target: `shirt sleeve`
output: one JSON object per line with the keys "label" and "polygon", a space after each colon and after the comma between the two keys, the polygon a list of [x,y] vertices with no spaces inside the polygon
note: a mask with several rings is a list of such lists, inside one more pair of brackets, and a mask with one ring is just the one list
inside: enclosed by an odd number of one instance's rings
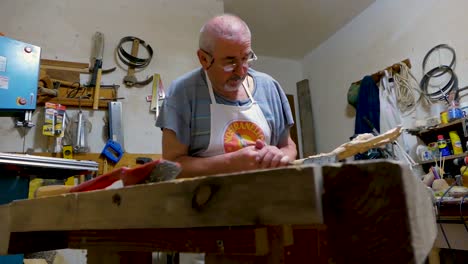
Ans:
{"label": "shirt sleeve", "polygon": [[184,94],[184,90],[175,82],[173,82],[168,90],[168,94],[164,100],[162,107],[156,122],[156,126],[162,129],[169,129],[175,132],[178,140],[183,144],[188,146],[190,143],[190,119],[189,102],[186,95]]}

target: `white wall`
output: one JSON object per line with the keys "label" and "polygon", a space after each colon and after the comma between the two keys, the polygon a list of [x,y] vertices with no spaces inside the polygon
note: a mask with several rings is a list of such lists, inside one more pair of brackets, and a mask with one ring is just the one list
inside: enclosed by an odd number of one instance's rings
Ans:
{"label": "white wall", "polygon": [[[159,72],[166,88],[172,80],[183,73],[198,66],[196,51],[198,44],[198,32],[204,22],[214,15],[224,12],[223,2],[218,0],[107,0],[99,1],[83,0],[79,1],[69,0],[3,0],[0,4],[0,30],[9,37],[42,47],[42,58],[81,62],[89,62],[92,48],[92,37],[97,30],[104,33],[105,40],[104,57],[104,68],[115,67],[113,52],[121,37],[131,35],[140,37],[152,46],[155,54],[149,67],[136,75],[141,79]],[[123,117],[126,151],[133,153],[161,153],[161,136],[160,129],[154,126],[155,121],[154,114],[149,112],[149,104],[145,100],[145,96],[151,94],[151,84],[142,88],[126,88],[121,82],[127,71],[118,68],[114,73],[103,75],[102,84],[120,84],[118,97],[126,97],[122,100],[124,112]],[[12,118],[2,117],[0,121],[0,152],[23,152],[22,129],[15,128]],[[86,112],[93,126],[89,139],[92,152],[101,152],[105,142],[104,137],[105,133],[103,120],[106,110]],[[47,140],[40,132],[41,127],[36,127],[27,132],[24,149],[32,148],[36,151],[47,151]],[[33,118],[38,126],[42,125],[42,109],[37,109]],[[82,75],[82,83],[88,83],[89,75]],[[71,116],[76,111],[68,111]]]}
{"label": "white wall", "polygon": [[441,43],[447,43],[457,51],[457,64],[455,72],[458,74],[460,87],[466,86],[467,82],[468,62],[468,37],[467,33],[468,17],[465,13],[468,9],[468,1],[460,0],[441,1],[437,0],[378,0],[330,38],[308,54],[303,60],[304,77],[310,80],[318,150],[323,152],[330,151],[339,144],[349,140],[354,131],[354,120],[355,114],[347,104],[347,91],[351,83],[361,79],[364,75],[371,74],[406,58],[411,60],[413,73],[419,81],[422,76],[422,61],[425,54],[434,46]]}
{"label": "white wall", "polygon": [[[255,69],[266,73],[270,75],[278,81],[282,87],[286,94],[292,94],[294,97],[294,106],[296,110],[296,122],[298,134],[298,141],[300,141],[295,143],[300,145],[299,146],[300,153],[302,150],[301,134],[297,95],[296,83],[302,79],[302,66],[300,61],[288,59],[271,57],[267,56],[259,56],[253,67]],[[253,43],[253,49],[256,43]]]}

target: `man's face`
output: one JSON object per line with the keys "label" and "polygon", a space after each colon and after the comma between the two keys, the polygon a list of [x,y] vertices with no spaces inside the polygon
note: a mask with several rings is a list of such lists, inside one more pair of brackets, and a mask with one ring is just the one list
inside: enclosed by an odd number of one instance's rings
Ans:
{"label": "man's face", "polygon": [[238,40],[226,40],[222,39],[218,40],[212,53],[212,58],[208,58],[210,63],[213,58],[213,65],[208,65],[209,67],[207,71],[214,89],[221,92],[234,92],[238,90],[247,75],[248,66],[246,62],[252,52],[250,40],[246,40],[242,41]]}

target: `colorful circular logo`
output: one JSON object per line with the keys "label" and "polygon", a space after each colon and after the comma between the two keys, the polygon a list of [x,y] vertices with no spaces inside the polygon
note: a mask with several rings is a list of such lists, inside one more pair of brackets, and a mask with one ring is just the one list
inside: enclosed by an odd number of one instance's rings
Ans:
{"label": "colorful circular logo", "polygon": [[250,145],[254,145],[257,139],[265,140],[264,134],[261,128],[256,124],[252,122],[248,121],[235,121],[230,123],[224,133],[224,147],[225,153],[233,152]]}

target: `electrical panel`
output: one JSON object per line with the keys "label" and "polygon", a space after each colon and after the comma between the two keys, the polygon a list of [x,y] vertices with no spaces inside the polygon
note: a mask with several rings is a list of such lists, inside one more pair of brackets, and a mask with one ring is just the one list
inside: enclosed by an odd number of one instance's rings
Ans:
{"label": "electrical panel", "polygon": [[0,36],[0,114],[3,115],[26,112],[30,113],[36,109],[36,103],[38,86],[38,82],[40,66],[40,58],[41,48],[37,46],[26,43],[2,36]]}

